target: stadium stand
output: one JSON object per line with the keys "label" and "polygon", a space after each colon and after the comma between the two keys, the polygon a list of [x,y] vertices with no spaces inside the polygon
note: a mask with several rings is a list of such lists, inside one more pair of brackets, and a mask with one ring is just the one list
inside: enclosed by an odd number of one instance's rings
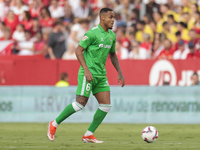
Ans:
{"label": "stadium stand", "polygon": [[[71,59],[75,59],[72,49],[74,50],[84,33],[89,29],[97,24],[99,19],[98,12],[103,7],[108,7],[114,10],[116,14],[115,23],[113,30],[116,33],[117,39],[120,42],[117,46],[119,59],[184,59],[200,59],[200,53],[200,5],[200,0],[178,0],[170,1],[163,0],[159,1],[155,0],[84,0],[0,0],[0,9],[4,11],[0,11],[0,55],[36,55],[41,54],[47,57],[49,52],[48,43],[49,36],[54,32],[54,23],[59,20],[63,24],[58,37],[65,40],[65,53],[69,54],[69,48],[72,55]],[[184,52],[185,57],[172,57],[176,51]],[[191,54],[188,43],[193,43],[195,57]],[[120,57],[121,53],[124,53],[124,48],[128,49],[128,53],[126,57]],[[66,57],[56,56],[57,58],[66,59]],[[170,50],[166,50],[166,46],[170,45]],[[138,43],[138,48],[132,47]],[[31,38],[26,37],[29,33]],[[20,52],[25,50],[27,52]]]}

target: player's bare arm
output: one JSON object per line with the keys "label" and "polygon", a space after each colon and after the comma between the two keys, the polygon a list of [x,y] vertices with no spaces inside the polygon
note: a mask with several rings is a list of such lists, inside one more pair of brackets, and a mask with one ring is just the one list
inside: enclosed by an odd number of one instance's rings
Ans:
{"label": "player's bare arm", "polygon": [[117,70],[118,74],[118,81],[119,85],[121,80],[121,86],[122,88],[125,84],[125,79],[122,73],[119,63],[117,56],[115,52],[111,52],[110,55],[111,61],[116,70]]}
{"label": "player's bare arm", "polygon": [[83,54],[84,48],[78,45],[78,47],[76,49],[75,53],[77,58],[84,70],[85,76],[87,81],[89,82],[93,81],[93,79],[92,75],[87,66],[85,62],[85,60]]}

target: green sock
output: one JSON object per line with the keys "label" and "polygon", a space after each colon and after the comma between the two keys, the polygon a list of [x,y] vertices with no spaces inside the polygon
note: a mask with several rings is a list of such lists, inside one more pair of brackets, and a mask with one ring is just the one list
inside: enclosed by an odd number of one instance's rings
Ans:
{"label": "green sock", "polygon": [[56,122],[59,124],[72,114],[76,112],[73,107],[72,104],[69,104],[61,113],[56,119]]}
{"label": "green sock", "polygon": [[91,124],[88,129],[89,132],[90,130],[93,134],[94,132],[98,127],[101,123],[107,114],[107,112],[105,112],[98,108],[93,118],[93,120]]}

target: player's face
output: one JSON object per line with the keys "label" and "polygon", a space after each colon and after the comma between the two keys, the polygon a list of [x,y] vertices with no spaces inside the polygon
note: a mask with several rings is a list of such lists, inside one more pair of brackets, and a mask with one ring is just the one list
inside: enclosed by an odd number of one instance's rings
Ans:
{"label": "player's face", "polygon": [[108,29],[112,29],[113,28],[114,20],[114,12],[112,11],[108,11],[105,16],[104,22],[106,26]]}

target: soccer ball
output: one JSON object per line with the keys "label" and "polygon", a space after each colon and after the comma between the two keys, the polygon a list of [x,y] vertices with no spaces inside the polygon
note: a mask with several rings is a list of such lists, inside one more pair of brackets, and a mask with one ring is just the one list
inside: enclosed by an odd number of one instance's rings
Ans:
{"label": "soccer ball", "polygon": [[142,137],[144,141],[146,141],[148,143],[152,143],[157,140],[158,136],[158,132],[156,128],[152,126],[148,126],[144,128],[141,134]]}

